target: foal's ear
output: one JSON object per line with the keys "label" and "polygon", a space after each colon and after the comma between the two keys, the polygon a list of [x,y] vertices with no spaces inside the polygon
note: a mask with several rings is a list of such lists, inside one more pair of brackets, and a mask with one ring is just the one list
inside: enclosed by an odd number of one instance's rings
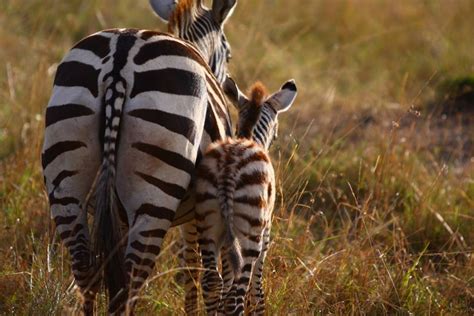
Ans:
{"label": "foal's ear", "polygon": [[219,25],[223,25],[232,14],[237,4],[237,0],[214,0],[212,6],[212,15],[214,19]]}
{"label": "foal's ear", "polygon": [[297,95],[297,88],[294,79],[291,79],[282,86],[279,91],[272,95],[268,100],[271,100],[272,105],[278,113],[287,111],[293,103]]}
{"label": "foal's ear", "polygon": [[149,0],[149,2],[151,6],[154,11],[160,18],[166,22],[168,22],[168,21],[178,2],[178,0]]}
{"label": "foal's ear", "polygon": [[223,89],[228,98],[229,98],[236,108],[239,109],[245,105],[248,101],[248,98],[242,93],[233,79],[229,76],[228,75],[223,85]]}

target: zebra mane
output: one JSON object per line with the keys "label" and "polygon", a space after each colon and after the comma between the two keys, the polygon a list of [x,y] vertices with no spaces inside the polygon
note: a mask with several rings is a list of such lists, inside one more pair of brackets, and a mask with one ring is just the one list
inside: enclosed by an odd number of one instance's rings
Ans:
{"label": "zebra mane", "polygon": [[253,136],[253,132],[254,128],[258,121],[259,121],[262,109],[262,106],[268,94],[267,90],[263,84],[258,81],[252,85],[249,91],[250,98],[245,110],[246,112],[245,116],[245,120],[242,122],[242,126],[239,127],[238,136],[244,138],[251,139]]}
{"label": "zebra mane", "polygon": [[181,26],[192,22],[195,18],[198,13],[203,9],[202,0],[179,0],[179,1],[171,15],[169,19],[168,26],[168,32],[176,35],[178,33]]}

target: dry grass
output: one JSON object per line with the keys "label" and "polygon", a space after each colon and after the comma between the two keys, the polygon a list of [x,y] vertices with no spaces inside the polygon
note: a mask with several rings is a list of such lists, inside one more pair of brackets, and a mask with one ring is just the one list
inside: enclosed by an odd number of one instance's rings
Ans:
{"label": "dry grass", "polygon": [[[226,30],[233,48],[232,72],[243,88],[259,78],[273,90],[290,77],[295,77],[301,91],[296,104],[283,118],[279,139],[273,153],[279,176],[278,205],[274,220],[273,240],[265,273],[270,315],[337,314],[423,314],[472,315],[474,311],[474,265],[472,254],[474,239],[474,131],[467,115],[438,117],[428,104],[437,97],[436,89],[442,81],[471,76],[474,72],[473,2],[468,0],[426,2],[416,1],[274,1],[241,1]],[[146,1],[21,0],[0,2],[0,314],[45,315],[77,312],[78,301],[73,288],[67,254],[55,236],[50,220],[39,163],[44,109],[50,94],[54,66],[75,41],[88,34],[107,27],[164,28],[150,12]],[[177,234],[172,232],[158,262],[157,275],[142,294],[138,314],[183,314],[183,289],[173,280],[177,261],[172,243]],[[100,310],[104,311],[104,300],[102,296]]]}

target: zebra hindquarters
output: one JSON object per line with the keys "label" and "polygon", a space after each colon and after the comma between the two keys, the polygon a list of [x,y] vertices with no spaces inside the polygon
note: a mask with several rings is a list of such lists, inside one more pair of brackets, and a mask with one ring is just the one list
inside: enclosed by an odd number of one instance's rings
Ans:
{"label": "zebra hindquarters", "polygon": [[[46,125],[42,155],[42,161],[45,183],[48,194],[52,217],[56,225],[56,229],[71,256],[72,266],[75,281],[84,297],[84,311],[87,315],[92,313],[95,295],[98,289],[99,283],[91,248],[90,235],[87,223],[87,198],[95,179],[101,160],[101,152],[100,143],[98,138],[100,126],[100,94],[98,90],[93,92],[81,85],[81,78],[77,78],[68,73],[67,63],[63,63],[58,69],[53,94],[47,108],[45,117]],[[78,63],[74,67],[87,67]],[[59,86],[66,83],[70,86]],[[73,85],[76,80],[78,85]]]}
{"label": "zebra hindquarters", "polygon": [[[199,75],[203,70],[195,70],[191,77],[190,71],[186,71],[186,76],[181,77],[185,71],[167,69],[165,73],[154,71],[146,76],[147,83],[140,81],[140,76],[135,73],[133,86],[123,113],[119,147],[118,146],[116,185],[118,197],[126,210],[130,226],[125,256],[125,268],[128,278],[127,297],[111,303],[110,312],[127,305],[133,307],[137,294],[153,270],[157,256],[160,252],[162,242],[173,220],[176,211],[187,190],[194,172],[199,145],[202,135],[206,111],[207,97],[204,77]],[[185,94],[193,86],[193,95]],[[159,78],[165,74],[176,78]],[[183,88],[183,94],[177,93]],[[166,93],[171,90],[175,93]]]}

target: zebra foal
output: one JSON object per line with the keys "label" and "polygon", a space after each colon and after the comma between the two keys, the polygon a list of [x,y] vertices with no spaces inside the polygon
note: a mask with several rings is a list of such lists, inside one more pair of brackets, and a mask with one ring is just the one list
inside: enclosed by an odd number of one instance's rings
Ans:
{"label": "zebra foal", "polygon": [[[211,144],[198,168],[196,184],[196,215],[199,245],[201,250],[202,262],[205,269],[202,279],[203,295],[208,315],[214,315],[218,310],[224,314],[243,315],[244,309],[245,297],[251,287],[249,304],[256,314],[263,314],[265,309],[262,282],[262,271],[270,237],[271,219],[275,198],[275,176],[268,152],[271,143],[277,133],[277,116],[290,108],[297,94],[296,86],[293,80],[287,82],[273,95],[267,96],[265,89],[261,83],[257,83],[251,88],[250,99],[241,93],[234,81],[229,78],[224,85],[225,92],[237,107],[239,111],[237,130],[237,138],[229,138]],[[223,279],[218,270],[218,259],[222,249]]]}
{"label": "zebra foal", "polygon": [[[150,1],[161,18],[169,21],[170,34],[134,29],[111,29],[92,34],[79,42],[68,52],[57,69],[52,94],[46,110],[44,143],[41,157],[44,177],[52,216],[59,234],[71,257],[74,279],[84,298],[83,310],[86,315],[93,314],[95,297],[103,275],[110,299],[108,312],[114,314],[133,312],[134,299],[152,271],[163,240],[179,208],[183,213],[190,212],[184,205],[195,170],[196,161],[208,144],[231,134],[229,117],[225,99],[220,86],[225,78],[230,49],[223,31],[223,25],[235,6],[237,0],[214,0],[211,10],[206,8],[200,0],[158,0]],[[94,230],[88,228],[87,211],[92,204],[94,211]],[[189,39],[193,44],[180,38]]]}

